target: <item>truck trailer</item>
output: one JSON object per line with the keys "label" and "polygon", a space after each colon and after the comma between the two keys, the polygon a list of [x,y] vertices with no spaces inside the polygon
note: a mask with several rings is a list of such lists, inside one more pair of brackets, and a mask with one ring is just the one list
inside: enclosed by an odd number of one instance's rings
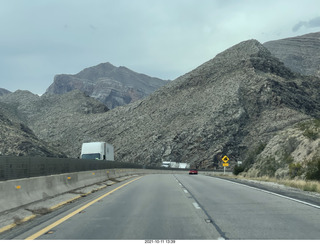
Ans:
{"label": "truck trailer", "polygon": [[114,148],[112,145],[105,142],[89,142],[87,143],[83,143],[82,146],[80,158],[83,159],[88,159],[105,160],[114,161]]}

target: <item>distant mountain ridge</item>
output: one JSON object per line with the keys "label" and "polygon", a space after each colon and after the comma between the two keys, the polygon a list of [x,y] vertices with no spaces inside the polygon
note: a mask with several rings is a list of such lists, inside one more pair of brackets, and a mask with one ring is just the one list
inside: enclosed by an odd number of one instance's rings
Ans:
{"label": "distant mountain ridge", "polygon": [[[237,161],[243,161],[251,175],[258,176],[265,175],[281,177],[288,175],[290,163],[302,162],[303,167],[307,167],[306,161],[320,156],[318,148],[320,141],[320,122],[314,119],[320,118],[320,78],[313,76],[306,76],[292,70],[277,58],[263,45],[255,40],[247,40],[233,46],[191,71],[170,82],[144,98],[126,105],[110,110],[102,103],[77,90],[62,94],[46,94],[40,97],[24,91],[19,91],[0,97],[0,102],[5,103],[8,109],[4,116],[12,121],[20,121],[31,129],[36,136],[70,157],[78,157],[82,143],[88,141],[106,141],[114,145],[116,160],[144,165],[160,165],[162,161],[186,162],[201,168],[222,167],[221,158],[226,154],[230,159],[230,163],[233,167]],[[82,79],[93,76],[99,80],[100,74],[90,75],[94,70],[89,68],[80,75]],[[112,66],[106,64],[102,72],[111,72]],[[78,79],[76,74],[69,79]],[[79,85],[90,84],[79,82]]]}
{"label": "distant mountain ridge", "polygon": [[263,45],[268,48],[273,55],[278,58],[289,68],[293,71],[305,75],[312,75],[320,77],[320,32],[315,32],[317,33],[312,33],[295,37],[288,38],[266,42]]}
{"label": "distant mountain ridge", "polygon": [[[41,97],[28,91],[17,90],[15,92],[0,96],[0,151],[4,155],[27,156],[64,157],[68,156],[63,151],[67,146],[66,141],[48,140],[47,139],[54,136],[61,129],[63,134],[65,129],[69,130],[71,125],[79,124],[76,118],[82,117],[86,117],[90,114],[95,114],[104,113],[110,110],[105,105],[93,98],[86,96],[82,91],[75,90],[63,95],[47,94],[41,96]],[[61,128],[57,127],[62,123]],[[70,137],[68,141],[73,139]]]}
{"label": "distant mountain ridge", "polygon": [[7,104],[7,103],[0,102],[0,156],[31,156],[54,157],[67,157],[64,153],[51,146],[47,143],[39,139],[34,133],[21,119],[18,112],[15,107],[12,103]]}
{"label": "distant mountain ridge", "polygon": [[[104,140],[114,145],[117,160],[152,165],[158,165],[163,161],[189,162],[200,167],[211,167],[219,164],[221,156],[226,155],[233,161],[244,159],[252,145],[265,144],[279,132],[300,122],[320,115],[320,104],[319,79],[301,76],[293,72],[276,58],[261,44],[255,40],[248,40],[240,43],[226,50],[204,64],[164,86],[145,98],[114,110],[106,111],[102,108],[99,112],[87,113],[82,110],[78,110],[80,103],[90,107],[99,107],[98,102],[86,103],[87,98],[79,92],[73,91],[62,96],[46,94],[39,101],[21,102],[21,110],[27,118],[28,125],[40,139],[47,141],[64,151],[68,156],[75,157],[79,155],[81,143],[85,141]],[[30,107],[35,106],[41,106],[42,112],[29,113],[25,106]]]}
{"label": "distant mountain ridge", "polygon": [[94,98],[95,98],[105,104],[110,109],[130,103],[143,98],[155,91],[155,90],[169,82],[168,80],[163,80],[135,72],[123,66],[116,67],[108,62],[91,67],[85,69],[74,75],[60,74],[62,75],[55,75],[53,84],[47,89],[46,94],[63,94],[73,90],[77,89]]}
{"label": "distant mountain ridge", "polygon": [[1,88],[0,89],[0,96],[11,93],[11,92],[5,89]]}

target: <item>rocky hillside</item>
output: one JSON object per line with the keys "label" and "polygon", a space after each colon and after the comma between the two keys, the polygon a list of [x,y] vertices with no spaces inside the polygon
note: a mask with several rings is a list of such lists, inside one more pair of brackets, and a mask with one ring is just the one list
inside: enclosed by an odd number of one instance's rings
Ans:
{"label": "rocky hillside", "polygon": [[[80,117],[85,120],[88,115],[93,115],[106,112],[109,110],[105,105],[77,90],[68,93],[63,95],[54,95],[48,94],[40,97],[28,91],[23,91],[19,90],[15,92],[0,97],[0,101],[2,105],[3,123],[6,122],[5,126],[17,124],[11,134],[1,133],[1,136],[6,138],[3,142],[6,147],[10,148],[12,145],[11,141],[15,141],[15,137],[20,137],[20,132],[16,127],[21,127],[23,131],[30,134],[24,139],[24,143],[35,144],[37,139],[40,147],[46,148],[38,138],[49,143],[45,146],[49,148],[47,156],[66,156],[62,152],[67,151],[67,143],[75,144],[72,140],[72,136],[66,140],[58,141],[49,139],[57,136],[56,133],[64,133],[65,129],[73,132],[73,125],[78,123],[77,118]],[[2,150],[4,155],[37,155],[27,151],[21,152],[14,147],[10,153],[8,150]],[[85,126],[90,128],[90,123]],[[44,156],[40,151],[39,155]]]}
{"label": "rocky hillside", "polygon": [[320,120],[316,119],[311,119],[293,125],[281,131],[265,144],[260,144],[259,147],[252,148],[247,157],[247,169],[245,174],[253,177],[262,176],[264,175],[279,178],[285,178],[289,177],[294,178],[300,178],[312,180],[320,180],[320,152],[319,148],[320,142]]}
{"label": "rocky hillside", "polygon": [[79,157],[81,143],[89,141],[107,141],[115,146],[115,160],[150,165],[159,165],[163,161],[188,162],[204,168],[221,166],[221,157],[227,154],[233,166],[237,161],[245,162],[247,173],[254,175],[283,175],[288,174],[293,164],[317,155],[320,131],[314,119],[320,117],[320,78],[301,75],[292,71],[271,54],[269,50],[256,40],[248,40],[233,46],[197,68],[169,83],[143,99],[108,111],[105,105],[79,91],[74,91],[60,95],[47,94],[41,97],[25,92],[20,91],[0,97],[0,101],[16,108],[16,118],[24,122],[39,139],[46,141],[71,157]]}
{"label": "rocky hillside", "polygon": [[[28,112],[27,108],[22,109],[23,115],[28,117],[28,124],[39,138],[51,142],[70,156],[75,157],[79,155],[81,143],[85,141],[104,140],[112,143],[115,147],[116,156],[117,160],[147,164],[160,164],[162,160],[184,161],[208,167],[220,162],[221,156],[227,155],[234,161],[243,160],[252,146],[268,142],[279,132],[299,122],[319,115],[319,79],[299,76],[288,69],[262,45],[253,39],[241,43],[221,53],[211,60],[163,87],[145,99],[123,107],[119,107],[108,112],[102,111],[86,113],[82,110],[73,112],[80,104],[74,100],[79,98],[79,94],[69,94],[59,97],[57,101],[52,100],[48,94],[38,101],[43,111],[36,114]],[[78,104],[70,110],[64,110],[74,102]],[[25,101],[22,106],[29,107]],[[84,94],[81,99],[85,98]]]}
{"label": "rocky hillside", "polygon": [[314,75],[320,77],[320,32],[317,32],[295,37],[272,41],[264,43],[264,46],[268,48],[274,56],[278,58],[288,67],[293,71],[306,75]]}
{"label": "rocky hillside", "polygon": [[10,93],[11,92],[5,89],[1,88],[0,88],[0,96]]}
{"label": "rocky hillside", "polygon": [[69,75],[63,74],[55,76],[53,84],[47,89],[46,94],[63,94],[73,90],[77,89],[94,98],[95,98],[105,104],[110,109],[130,103],[143,98],[155,91],[155,90],[169,82],[161,79],[150,77],[146,75],[137,73],[125,67],[116,67],[109,63],[103,63],[96,66],[85,69],[74,75]]}
{"label": "rocky hillside", "polygon": [[19,117],[17,117],[15,107],[0,102],[0,155],[13,156],[31,156],[54,157],[67,157],[64,153],[60,152],[46,143],[38,139],[31,129],[20,121]]}

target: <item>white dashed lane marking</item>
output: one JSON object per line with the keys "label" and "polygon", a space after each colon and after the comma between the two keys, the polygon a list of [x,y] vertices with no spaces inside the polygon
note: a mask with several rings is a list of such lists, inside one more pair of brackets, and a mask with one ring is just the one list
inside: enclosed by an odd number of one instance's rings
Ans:
{"label": "white dashed lane marking", "polygon": [[197,204],[199,203],[193,202],[193,206],[197,209],[201,209],[199,205]]}

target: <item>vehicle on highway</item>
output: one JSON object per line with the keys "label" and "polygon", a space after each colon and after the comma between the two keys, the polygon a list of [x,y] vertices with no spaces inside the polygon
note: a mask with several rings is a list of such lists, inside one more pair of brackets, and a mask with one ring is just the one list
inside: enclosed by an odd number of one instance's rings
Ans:
{"label": "vehicle on highway", "polygon": [[189,171],[189,175],[196,174],[198,174],[198,170],[196,169],[190,169]]}
{"label": "vehicle on highway", "polygon": [[105,160],[114,161],[114,148],[112,145],[105,142],[89,142],[87,143],[83,143],[82,146],[80,159],[88,159]]}

